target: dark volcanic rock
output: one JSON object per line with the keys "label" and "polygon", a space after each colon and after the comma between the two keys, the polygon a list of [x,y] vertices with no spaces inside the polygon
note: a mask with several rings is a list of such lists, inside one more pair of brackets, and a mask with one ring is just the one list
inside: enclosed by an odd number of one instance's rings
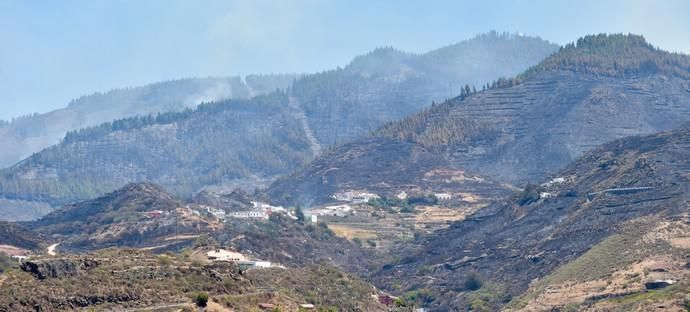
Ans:
{"label": "dark volcanic rock", "polygon": [[81,274],[84,270],[89,270],[95,267],[99,264],[96,260],[84,258],[60,258],[58,259],[27,260],[21,264],[21,269],[32,274],[40,279],[55,278],[59,278],[69,276],[73,276]]}
{"label": "dark volcanic rock", "polygon": [[649,281],[645,282],[645,288],[649,290],[655,290],[665,288],[672,285],[676,283],[676,281],[672,280],[651,280],[653,281]]}

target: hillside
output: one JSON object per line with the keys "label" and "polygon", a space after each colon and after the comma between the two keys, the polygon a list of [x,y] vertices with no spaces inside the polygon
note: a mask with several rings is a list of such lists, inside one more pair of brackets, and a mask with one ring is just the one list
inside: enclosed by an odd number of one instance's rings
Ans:
{"label": "hillside", "polygon": [[[128,247],[159,251],[178,250],[211,240],[220,246],[227,247],[268,260],[288,265],[299,265],[327,263],[355,272],[363,274],[380,264],[385,259],[371,250],[365,250],[349,241],[335,236],[323,223],[319,226],[296,221],[282,215],[272,215],[269,220],[228,219],[224,222],[208,214],[206,209],[212,202],[204,202],[203,206],[195,202],[185,203],[155,184],[147,183],[133,183],[98,198],[64,206],[54,211],[37,221],[26,223],[28,227],[59,243],[59,252],[90,251],[112,247]],[[210,206],[228,211],[234,211],[235,207],[222,202],[220,206]]]}
{"label": "hillside", "polygon": [[[0,221],[0,246],[10,246],[30,251],[39,251],[47,245],[45,239],[38,234],[27,229],[15,223]],[[0,248],[0,252],[2,252],[2,248]]]}
{"label": "hillside", "polygon": [[384,48],[356,58],[345,68],[305,76],[295,81],[286,92],[277,92],[249,100],[224,101],[177,113],[124,119],[83,130],[69,132],[62,143],[34,155],[0,173],[0,196],[17,201],[47,202],[54,206],[94,197],[113,190],[129,182],[152,181],[181,196],[189,196],[208,187],[230,190],[240,185],[247,190],[268,184],[276,177],[300,168],[330,145],[360,136],[384,124],[455,94],[461,85],[483,83],[504,75],[514,75],[533,65],[555,50],[556,46],[540,39],[506,34],[490,33],[421,55],[415,55]]}
{"label": "hillside", "polygon": [[346,311],[390,311],[374,299],[379,291],[365,282],[327,265],[315,265],[296,268],[277,268],[242,270],[230,262],[202,262],[187,255],[169,254],[159,256],[144,252],[129,250],[110,249],[82,255],[28,260],[23,269],[9,272],[0,278],[0,310],[15,311],[35,311],[36,307],[49,311],[60,311],[90,309],[113,311],[198,311],[194,301],[201,292],[209,295],[207,311],[261,311],[260,305],[272,305],[271,310],[288,311],[297,311],[300,305],[309,303],[321,310],[335,307]]}
{"label": "hillside", "polygon": [[[60,242],[60,250],[90,250],[111,247],[145,247],[159,244],[165,245],[165,237],[173,237],[177,234],[196,234],[205,233],[214,224],[210,221],[184,214],[185,204],[156,185],[149,183],[128,184],[130,185],[98,198],[65,206],[55,210],[38,221],[27,223],[29,227]],[[151,211],[162,211],[162,217],[152,218],[147,214]],[[174,238],[166,243],[175,243]],[[178,213],[182,215],[176,218]]]}
{"label": "hillside", "polygon": [[284,90],[297,75],[254,75],[243,79],[239,77],[219,78],[193,78],[162,82],[143,86],[119,89],[80,97],[70,102],[68,106],[51,112],[20,117],[0,126],[0,145],[5,147],[0,153],[0,168],[5,168],[36,152],[59,142],[67,132],[96,125],[118,119],[141,115],[145,115],[171,111],[179,111],[194,107],[203,102],[217,101],[229,98],[246,98],[280,89]]}
{"label": "hillside", "polygon": [[207,185],[241,184],[248,189],[267,178],[285,173],[304,164],[313,157],[300,122],[288,109],[286,94],[279,92],[244,100],[232,100],[201,105],[197,109],[146,117],[136,117],[117,121],[96,127],[68,133],[61,144],[51,147],[7,169],[0,172],[0,188],[5,197],[21,200],[45,201],[55,206],[104,194],[130,182],[153,181],[180,195],[189,196]]}
{"label": "hillside", "polygon": [[[556,172],[585,152],[600,144],[631,135],[648,134],[671,129],[685,123],[690,112],[690,84],[685,77],[690,74],[690,56],[674,54],[653,48],[640,37],[632,35],[596,35],[579,39],[576,45],[569,45],[523,74],[511,79],[499,79],[483,91],[467,90],[464,95],[426,109],[421,112],[387,124],[368,137],[345,144],[288,177],[275,183],[267,192],[277,199],[290,196],[290,189],[314,191],[302,195],[302,201],[321,198],[326,193],[336,189],[346,189],[351,185],[389,183],[385,174],[357,174],[334,169],[356,167],[358,173],[379,172],[380,163],[367,160],[370,155],[381,155],[388,165],[400,168],[415,168],[418,162],[413,158],[383,152],[393,145],[408,146],[407,149],[424,150],[427,157],[451,170],[457,170],[501,183],[518,184],[541,179]],[[405,185],[422,175],[427,168],[418,168],[418,172],[402,174],[394,184]],[[328,184],[324,182],[323,172],[329,172]]]}
{"label": "hillside", "polygon": [[[690,126],[685,126],[680,129],[647,136],[625,138],[592,150],[540,186],[530,186],[521,194],[489,206],[448,228],[418,239],[414,245],[400,247],[395,255],[399,260],[387,265],[377,275],[378,284],[403,292],[416,291],[425,295],[419,296],[432,311],[492,309],[509,304],[512,309],[539,310],[584,308],[626,311],[661,305],[679,308],[683,303],[683,294],[690,273],[686,264],[690,231],[686,225],[689,215],[688,202],[690,157]],[[666,290],[650,290],[646,283],[656,279],[670,279],[682,283]],[[661,262],[667,269],[654,269]]]}
{"label": "hillside", "polygon": [[303,77],[291,86],[290,94],[294,103],[301,106],[317,141],[322,145],[346,142],[371,132],[385,123],[417,112],[434,101],[439,102],[457,95],[462,87],[467,85],[479,87],[500,77],[515,75],[536,64],[557,50],[557,46],[538,38],[491,32],[458,43],[421,54],[411,54],[391,48],[381,48],[356,58],[346,67]]}
{"label": "hillside", "polygon": [[267,192],[267,196],[281,204],[311,206],[332,201],[331,196],[337,192],[352,190],[366,190],[382,196],[393,198],[401,192],[419,195],[444,192],[455,193],[456,197],[471,196],[477,201],[485,203],[509,194],[511,189],[488,179],[459,170],[451,169],[451,164],[432,150],[411,142],[378,138],[371,138],[343,144],[328,151],[308,165],[305,169],[280,179],[273,183]]}

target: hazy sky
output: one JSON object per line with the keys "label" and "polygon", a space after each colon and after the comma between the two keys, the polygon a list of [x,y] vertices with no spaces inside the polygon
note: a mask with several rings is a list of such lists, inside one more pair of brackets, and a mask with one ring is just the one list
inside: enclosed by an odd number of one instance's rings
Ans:
{"label": "hazy sky", "polygon": [[672,51],[690,52],[690,0],[557,1],[553,0],[495,1],[422,0],[418,1],[390,0],[303,0],[281,1],[246,0],[198,1],[184,0],[62,1],[0,0],[0,118],[7,119],[17,115],[46,111],[65,106],[73,98],[98,91],[184,77],[222,76],[280,72],[312,72],[344,65],[354,56],[380,46],[392,46],[412,52],[422,52],[456,42],[490,30],[517,32],[538,36],[560,44],[570,42],[585,34],[605,32],[641,33],[653,44]]}

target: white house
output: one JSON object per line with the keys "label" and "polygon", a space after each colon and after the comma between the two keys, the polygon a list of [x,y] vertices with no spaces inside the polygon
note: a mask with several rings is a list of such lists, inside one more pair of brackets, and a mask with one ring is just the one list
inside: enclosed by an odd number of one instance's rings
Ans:
{"label": "white house", "polygon": [[554,197],[554,194],[553,193],[545,192],[541,192],[539,196],[541,199],[545,199]]}
{"label": "white house", "polygon": [[367,203],[371,200],[374,199],[378,199],[379,197],[378,195],[371,193],[358,193],[360,194],[355,194],[352,198],[352,203],[358,204],[361,203]]}
{"label": "white house", "polygon": [[274,264],[268,261],[256,260],[249,260],[245,261],[240,261],[235,263],[239,266],[239,267],[244,269],[255,268],[259,269],[270,268],[284,268],[283,266]]}
{"label": "white house", "polygon": [[207,252],[207,256],[209,260],[216,261],[225,261],[236,262],[247,261],[246,257],[240,253],[226,250],[222,249],[218,249]]}
{"label": "white house", "polygon": [[253,206],[252,210],[259,211],[265,211],[269,213],[276,212],[286,212],[285,208],[281,206],[273,206],[269,204],[261,202],[253,201],[251,202]]}
{"label": "white house", "polygon": [[401,192],[396,195],[396,196],[399,200],[403,200],[407,199],[408,195],[405,191],[401,191]]}
{"label": "white house", "polygon": [[12,255],[11,258],[17,260],[18,262],[22,262],[28,258],[27,256],[17,255]]}
{"label": "white house", "polygon": [[550,187],[554,185],[565,183],[565,178],[563,177],[557,177],[547,182],[542,184],[541,186],[546,187]]}
{"label": "white house", "polygon": [[434,196],[439,200],[450,200],[452,199],[452,195],[448,193],[435,193]]}
{"label": "white house", "polygon": [[268,261],[254,261],[254,266],[257,268],[270,268],[272,265],[272,263]]}
{"label": "white house", "polygon": [[228,213],[231,218],[244,219],[267,219],[269,218],[269,214],[265,211],[239,211],[235,212]]}
{"label": "white house", "polygon": [[368,203],[370,200],[379,198],[380,197],[376,194],[364,192],[358,192],[349,191],[345,192],[341,192],[333,194],[331,197],[339,201],[343,201],[350,202],[356,204],[364,203]]}
{"label": "white house", "polygon": [[226,218],[226,213],[225,211],[221,209],[217,209],[212,207],[205,207],[207,208],[207,212],[212,215],[218,219],[223,220]]}
{"label": "white house", "polygon": [[352,208],[352,207],[346,204],[341,205],[337,205],[325,206],[321,208],[317,208],[309,210],[308,214],[312,216],[334,216],[343,217],[352,214],[356,213]]}

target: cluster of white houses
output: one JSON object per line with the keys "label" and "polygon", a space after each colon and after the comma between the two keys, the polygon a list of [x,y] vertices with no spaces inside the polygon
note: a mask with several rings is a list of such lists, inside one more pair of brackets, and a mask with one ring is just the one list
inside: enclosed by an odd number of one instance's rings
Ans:
{"label": "cluster of white houses", "polygon": [[[374,199],[378,199],[381,197],[378,195],[373,193],[353,191],[348,191],[344,192],[338,192],[330,197],[337,201],[348,202],[348,203],[357,204],[367,203]],[[439,200],[452,200],[452,194],[440,192],[432,194]],[[395,195],[399,200],[403,200],[408,199],[409,195],[406,191],[402,191]]]}
{"label": "cluster of white houses", "polygon": [[226,212],[225,210],[208,206],[204,206],[208,214],[212,215],[216,218],[222,220],[226,220],[227,218],[238,219],[244,219],[267,220],[271,214],[276,213],[287,213],[287,211],[284,207],[280,206],[273,206],[265,203],[252,201],[252,207],[250,210],[240,211]]}
{"label": "cluster of white houses", "polygon": [[346,204],[341,204],[337,205],[329,205],[321,207],[311,209],[305,214],[315,216],[330,216],[343,217],[356,214],[356,212],[350,205]]}
{"label": "cluster of white houses", "polygon": [[371,200],[381,198],[376,194],[366,192],[350,191],[346,192],[340,192],[333,194],[335,195],[330,196],[337,201],[350,202],[348,203],[358,204],[367,203]]}

